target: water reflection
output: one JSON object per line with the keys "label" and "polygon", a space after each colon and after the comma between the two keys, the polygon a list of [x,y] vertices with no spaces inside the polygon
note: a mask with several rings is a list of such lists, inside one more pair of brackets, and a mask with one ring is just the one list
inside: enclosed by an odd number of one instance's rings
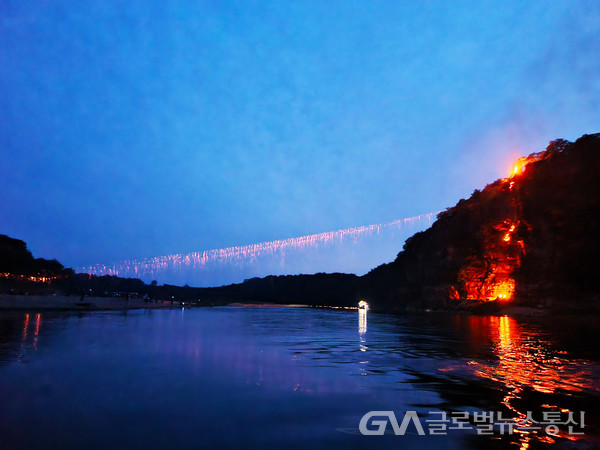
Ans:
{"label": "water reflection", "polygon": [[[497,360],[472,360],[468,362],[478,377],[503,385],[504,389],[503,405],[514,414],[516,426],[520,429],[520,448],[527,448],[532,440],[553,444],[554,439],[543,432],[535,429],[536,425],[528,411],[539,409],[568,412],[569,408],[559,404],[536,405],[526,400],[532,390],[542,394],[566,394],[587,391],[600,392],[594,373],[598,369],[584,361],[567,358],[567,352],[555,349],[553,343],[534,327],[522,327],[514,318],[506,316],[498,317],[468,317],[469,325],[479,333],[489,334]],[[561,437],[573,440],[578,438],[560,430],[556,434]],[[554,399],[556,404],[559,395],[542,397]]]}
{"label": "water reflection", "polygon": [[35,323],[35,327],[33,344],[33,348],[37,351],[38,338],[39,336],[41,324],[41,313],[37,313],[36,316]]}
{"label": "water reflection", "polygon": [[361,335],[367,332],[367,310],[365,309],[358,309],[358,313],[359,325],[358,330]]}
{"label": "water reflection", "polygon": [[562,352],[555,349],[552,343],[534,329],[530,328],[524,330],[515,319],[507,316],[499,317],[491,316],[489,317],[469,317],[470,322],[476,327],[488,327],[493,344],[493,349],[498,358],[498,361],[470,361],[470,365],[474,367],[478,376],[502,383],[511,388],[514,392],[519,392],[525,385],[541,393],[552,393],[560,389],[566,391],[599,390],[593,379],[592,367],[579,360],[566,358],[567,352]]}
{"label": "water reflection", "polygon": [[10,362],[12,360],[23,361],[28,351],[37,351],[43,323],[41,313],[24,313],[16,312],[6,313],[0,314],[0,363]]}
{"label": "water reflection", "polygon": [[[515,417],[524,431],[499,442],[496,437],[482,436],[476,447],[517,444],[523,448],[558,439],[533,430],[526,411],[554,410],[587,411],[585,440],[594,435],[600,374],[597,353],[586,359],[573,358],[572,349],[539,326],[504,317],[472,317],[461,315],[431,314],[396,316],[372,313],[367,329],[367,310],[330,310],[299,308],[206,308],[198,309],[100,313],[61,315],[57,313],[0,313],[0,417],[11,417],[13,426],[0,425],[0,435],[8,448],[43,448],[29,431],[33,421],[39,434],[67,444],[61,448],[87,448],[92,440],[100,447],[193,448],[217,446],[234,448],[252,445],[263,448],[324,447],[326,442],[341,448],[370,448],[374,440],[337,432],[336,427],[356,428],[362,415],[371,410],[417,411],[425,417],[429,411],[501,411]],[[448,445],[428,438],[408,443],[392,435],[377,448],[464,447],[461,433],[448,432]],[[136,428],[135,441],[128,428],[133,423]]]}
{"label": "water reflection", "polygon": [[[360,341],[359,348],[361,352],[366,352],[368,348],[366,344],[367,320],[367,307],[362,307],[364,308],[359,307],[358,312],[358,329],[359,337]],[[358,363],[359,370],[361,375],[366,376],[368,373],[368,360],[362,358]]]}
{"label": "water reflection", "polygon": [[26,341],[27,337],[29,322],[29,314],[25,314],[25,316],[23,328],[23,334],[22,341]]}

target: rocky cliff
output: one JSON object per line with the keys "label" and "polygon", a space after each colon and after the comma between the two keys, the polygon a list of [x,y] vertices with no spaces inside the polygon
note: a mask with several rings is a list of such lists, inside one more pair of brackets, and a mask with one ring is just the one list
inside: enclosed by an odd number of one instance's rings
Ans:
{"label": "rocky cliff", "polygon": [[438,215],[438,220],[427,230],[408,239],[394,262],[380,266],[362,277],[358,294],[380,307],[398,309],[444,308],[476,302],[491,302],[560,307],[597,305],[600,301],[598,288],[600,261],[600,134],[583,136],[573,143],[562,140],[552,141],[545,151],[520,159],[508,177],[498,180]]}

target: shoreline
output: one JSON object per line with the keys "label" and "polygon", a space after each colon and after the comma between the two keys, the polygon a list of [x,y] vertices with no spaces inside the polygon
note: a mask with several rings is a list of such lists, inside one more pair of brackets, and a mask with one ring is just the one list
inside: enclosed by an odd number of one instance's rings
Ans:
{"label": "shoreline", "polygon": [[176,307],[180,307],[179,302],[173,303],[169,301],[153,301],[147,302],[143,299],[139,298],[131,298],[127,300],[116,297],[84,297],[83,302],[79,296],[52,295],[3,295],[0,295],[0,311],[29,310],[84,311],[101,311],[122,310],[145,309],[164,309]]}
{"label": "shoreline", "polygon": [[[172,300],[156,300],[146,301],[141,298],[130,298],[126,300],[120,297],[100,297],[94,296],[84,297],[83,302],[80,296],[53,295],[16,295],[0,294],[0,312],[5,311],[117,311],[143,309],[168,309],[186,307],[204,307],[219,306],[242,307],[291,307],[341,309],[357,309],[353,307],[343,307],[326,305],[284,304],[265,302],[240,301],[239,299],[230,299],[200,304],[188,301]],[[372,308],[369,312],[397,315],[427,313],[450,313],[477,316],[507,316],[526,319],[551,319],[556,317],[586,314],[595,317],[600,316],[600,310],[587,307],[554,309],[520,305],[484,305],[474,305],[470,308],[457,308],[407,309],[397,308],[389,309]]]}

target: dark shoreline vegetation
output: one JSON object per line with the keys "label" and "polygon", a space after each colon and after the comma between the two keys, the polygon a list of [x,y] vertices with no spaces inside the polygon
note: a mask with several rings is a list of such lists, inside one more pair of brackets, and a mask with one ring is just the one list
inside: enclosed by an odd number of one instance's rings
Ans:
{"label": "dark shoreline vegetation", "polygon": [[552,141],[545,151],[520,159],[512,175],[494,182],[439,214],[436,222],[428,229],[409,238],[395,260],[375,268],[363,276],[342,273],[264,277],[246,280],[242,283],[210,288],[149,284],[136,279],[74,273],[55,260],[35,259],[23,241],[0,235],[0,294],[58,295],[67,296],[142,298],[149,304],[157,300],[192,303],[201,306],[220,305],[234,302],[288,304],[302,304],[310,306],[355,306],[360,299],[365,299],[373,310],[391,312],[433,310],[454,310],[485,314],[514,313],[525,310],[545,313],[600,312],[600,290],[598,286],[600,262],[600,134],[583,136],[573,143],[562,140]]}

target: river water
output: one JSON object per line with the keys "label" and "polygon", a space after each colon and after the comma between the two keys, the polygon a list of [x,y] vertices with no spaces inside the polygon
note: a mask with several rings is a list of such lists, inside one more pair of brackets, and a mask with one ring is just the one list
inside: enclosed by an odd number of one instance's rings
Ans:
{"label": "river water", "polygon": [[[76,313],[1,312],[0,322],[0,449],[48,449],[349,448],[533,448],[559,444],[565,447],[596,448],[599,444],[600,353],[593,320],[565,324],[559,318],[544,324],[507,317],[430,314],[396,316],[353,310],[338,310],[289,307],[218,307],[212,308]],[[381,435],[362,435],[360,421],[369,411],[381,411],[364,419],[363,432],[385,432]]]}

